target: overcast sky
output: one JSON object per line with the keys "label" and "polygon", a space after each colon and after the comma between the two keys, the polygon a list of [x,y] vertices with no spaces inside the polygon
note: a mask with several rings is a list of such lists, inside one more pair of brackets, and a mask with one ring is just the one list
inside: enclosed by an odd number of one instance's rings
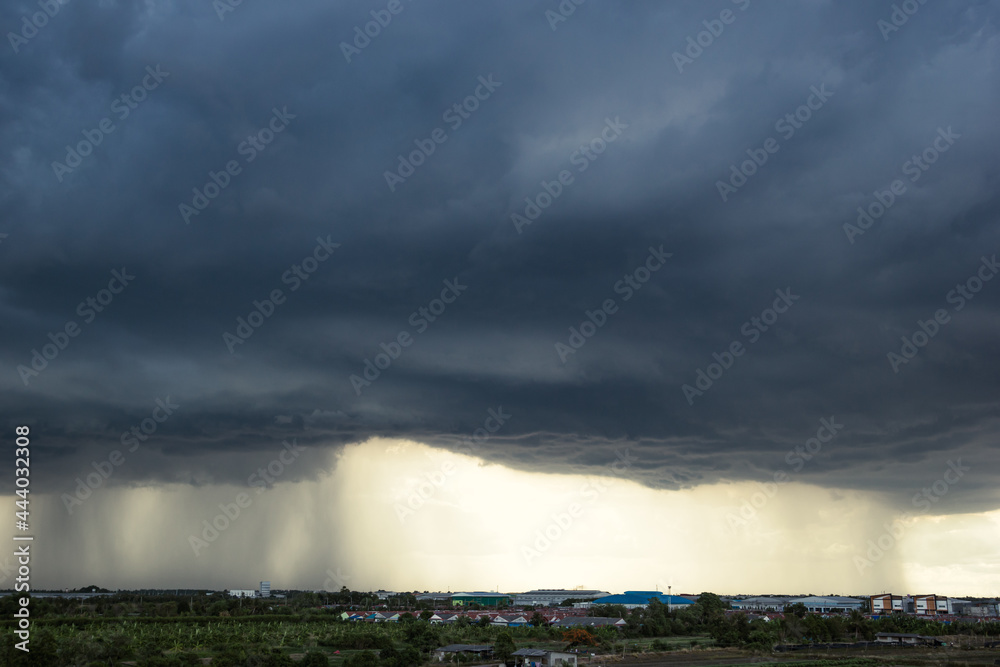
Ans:
{"label": "overcast sky", "polygon": [[[359,2],[103,2],[40,7],[34,2],[7,2],[0,10],[6,44],[0,50],[0,356],[5,442],[22,423],[31,426],[32,531],[38,536],[36,585],[250,587],[262,578],[279,587],[525,588],[581,585],[616,590],[674,586],[674,591],[999,594],[1000,462],[997,446],[1000,212],[999,2],[619,2]],[[216,537],[205,527],[242,493],[252,501]],[[14,456],[4,456],[0,486],[13,506]]]}

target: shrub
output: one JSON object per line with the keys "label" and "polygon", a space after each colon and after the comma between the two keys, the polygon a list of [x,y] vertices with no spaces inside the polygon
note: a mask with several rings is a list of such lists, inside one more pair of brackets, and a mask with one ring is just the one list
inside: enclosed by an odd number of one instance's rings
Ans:
{"label": "shrub", "polygon": [[325,654],[317,651],[309,651],[300,663],[300,667],[329,667],[329,659]]}

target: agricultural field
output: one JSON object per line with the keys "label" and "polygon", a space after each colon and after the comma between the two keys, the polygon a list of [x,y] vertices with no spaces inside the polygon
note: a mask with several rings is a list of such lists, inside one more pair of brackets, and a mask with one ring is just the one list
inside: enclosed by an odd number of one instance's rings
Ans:
{"label": "agricultural field", "polygon": [[[914,667],[992,667],[1000,655],[1000,650],[984,648],[1000,635],[1000,623],[944,623],[928,619],[903,617],[872,620],[860,614],[820,616],[799,610],[769,622],[728,610],[716,594],[704,593],[687,609],[670,609],[654,600],[647,607],[629,610],[612,606],[592,607],[591,614],[625,619],[623,626],[563,629],[547,626],[540,613],[534,626],[508,628],[491,625],[488,616],[475,620],[464,616],[451,625],[431,624],[432,611],[415,607],[415,599],[400,599],[390,603],[414,610],[402,614],[398,623],[369,623],[343,620],[342,614],[360,600],[368,609],[377,602],[369,594],[346,591],[321,598],[311,593],[295,594],[282,601],[238,600],[215,594],[176,596],[121,593],[91,601],[38,599],[34,609],[30,661],[16,648],[10,596],[0,601],[0,667],[27,665],[61,667],[210,665],[214,667],[323,667],[416,667],[438,663],[432,651],[448,644],[489,644],[496,653],[490,662],[496,666],[519,647],[578,652],[580,667],[606,667],[613,665],[700,667],[778,663],[790,667],[888,667],[899,664]],[[948,646],[933,648],[884,647],[820,649],[822,643],[871,641],[878,632],[909,632],[934,636]],[[448,662],[470,666],[483,660],[459,653]],[[773,651],[778,643],[797,650],[781,653]]]}

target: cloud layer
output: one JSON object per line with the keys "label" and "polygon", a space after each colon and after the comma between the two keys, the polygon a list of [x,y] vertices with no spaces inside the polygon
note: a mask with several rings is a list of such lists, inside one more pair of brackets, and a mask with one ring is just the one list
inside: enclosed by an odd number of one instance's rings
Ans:
{"label": "cloud layer", "polygon": [[[998,218],[998,2],[902,3],[915,12],[895,15],[892,3],[759,2],[586,4],[543,2],[459,5],[443,2],[246,4],[218,14],[210,3],[109,2],[64,5],[35,32],[27,28],[37,3],[8,3],[0,12],[9,47],[0,54],[1,211],[0,392],[9,424],[33,425],[35,490],[63,494],[118,449],[124,457],[107,486],[244,485],[256,458],[270,458],[288,438],[318,455],[374,436],[403,438],[458,451],[498,408],[512,416],[476,450],[487,461],[531,473],[600,474],[609,448],[628,446],[640,455],[629,478],[654,490],[766,481],[783,470],[816,487],[878,495],[895,510],[914,512],[914,497],[959,459],[974,469],[933,503],[936,513],[985,512],[1000,507],[997,438]],[[835,438],[805,459],[823,418],[843,423]],[[303,465],[280,482],[315,480],[319,474]]]}

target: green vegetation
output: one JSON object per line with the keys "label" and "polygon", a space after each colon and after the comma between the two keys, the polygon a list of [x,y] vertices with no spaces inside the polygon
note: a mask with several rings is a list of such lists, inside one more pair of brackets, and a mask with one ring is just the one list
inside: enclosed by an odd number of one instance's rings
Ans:
{"label": "green vegetation", "polygon": [[317,608],[314,594],[291,596],[286,600],[236,600],[217,595],[188,597],[136,595],[126,594],[86,600],[35,598],[31,604],[33,619],[30,659],[14,647],[12,598],[0,598],[0,665],[50,665],[54,667],[102,665],[118,665],[133,660],[138,667],[192,665],[210,657],[212,667],[302,665],[340,667],[413,667],[430,662],[433,649],[452,643],[497,645],[499,653],[510,654],[518,643],[543,643],[559,649],[561,630],[542,627],[503,628],[485,623],[462,622],[447,626],[436,625],[405,612],[397,623],[363,623],[342,620],[345,607]]}
{"label": "green vegetation", "polygon": [[513,637],[508,629],[498,633],[494,646],[494,654],[497,660],[505,663],[509,661],[513,652],[517,650]]}
{"label": "green vegetation", "polygon": [[[446,644],[491,644],[500,662],[518,648],[574,649],[601,654],[632,654],[669,651],[688,651],[697,646],[742,647],[757,653],[770,653],[775,644],[870,640],[879,632],[903,632],[927,635],[972,635],[979,638],[1000,636],[1000,623],[953,623],[947,626],[934,620],[903,616],[882,617],[875,622],[857,613],[827,617],[792,611],[783,619],[751,621],[745,613],[728,613],[724,602],[712,594],[702,594],[697,604],[669,608],[655,600],[645,609],[591,608],[590,614],[625,618],[623,629],[607,626],[566,629],[548,626],[539,613],[531,615],[531,626],[511,628],[493,626],[485,617],[474,623],[466,618],[447,626],[430,624],[431,614],[413,604],[397,623],[366,623],[345,621],[341,614],[386,603],[371,594],[344,590],[334,594],[294,593],[286,599],[232,599],[220,594],[179,596],[124,593],[83,600],[38,597],[32,600],[31,658],[14,648],[13,597],[0,598],[0,665],[54,667],[103,665],[111,667],[129,661],[140,667],[193,666],[210,657],[212,667],[278,667],[296,665],[311,667],[416,667],[433,662],[432,650]],[[810,661],[809,667],[869,667],[869,661],[848,659]],[[451,662],[460,663],[479,660],[469,655],[456,655]],[[400,596],[400,602],[415,602],[411,596]],[[796,667],[799,663],[787,662],[782,667]]]}
{"label": "green vegetation", "polygon": [[849,615],[831,615],[825,618],[819,614],[796,613],[802,610],[791,610],[782,618],[773,619],[768,622],[758,619],[750,621],[747,614],[734,614],[716,619],[710,623],[708,631],[718,646],[745,647],[769,652],[775,644],[806,644],[840,642],[873,641],[878,632],[907,633],[934,636],[946,634],[991,637],[1000,636],[1000,622],[985,623],[955,622],[947,624],[931,619],[902,615],[884,616],[874,621],[853,610]]}

